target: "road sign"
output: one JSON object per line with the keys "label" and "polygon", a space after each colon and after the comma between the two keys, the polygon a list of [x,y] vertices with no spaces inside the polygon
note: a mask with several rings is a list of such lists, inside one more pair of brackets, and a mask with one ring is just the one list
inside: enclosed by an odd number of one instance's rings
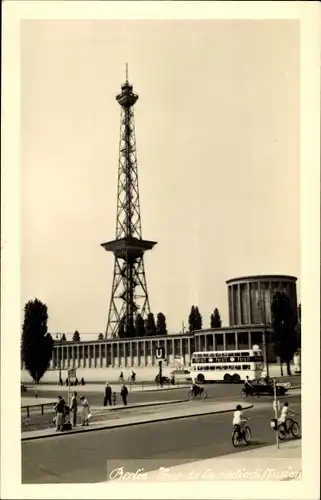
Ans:
{"label": "road sign", "polygon": [[164,347],[157,347],[156,350],[156,359],[159,360],[159,361],[164,359]]}
{"label": "road sign", "polygon": [[68,378],[71,379],[75,379],[76,377],[76,370],[75,368],[72,368],[68,369]]}

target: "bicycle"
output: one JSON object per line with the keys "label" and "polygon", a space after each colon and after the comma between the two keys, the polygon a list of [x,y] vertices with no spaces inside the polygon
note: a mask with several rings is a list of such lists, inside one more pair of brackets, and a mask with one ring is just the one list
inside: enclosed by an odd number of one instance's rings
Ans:
{"label": "bicycle", "polygon": [[240,425],[235,425],[233,426],[232,439],[232,443],[234,447],[236,447],[240,444],[243,439],[247,445],[248,443],[249,445],[251,438],[251,431],[250,427],[246,426],[245,426],[243,431],[241,431]]}
{"label": "bicycle", "polygon": [[195,399],[198,395],[201,399],[205,399],[207,398],[207,394],[203,387],[201,387],[196,390],[198,391],[191,389],[190,391],[189,389],[188,395],[190,400]]}
{"label": "bicycle", "polygon": [[259,398],[260,396],[260,394],[253,389],[254,390],[251,390],[243,388],[241,391],[241,395],[242,399],[245,399],[249,397],[250,395],[253,399],[255,397]]}
{"label": "bicycle", "polygon": [[299,438],[300,436],[300,427],[298,423],[294,419],[290,418],[288,418],[284,423],[280,423],[277,428],[278,433],[278,437],[282,442],[286,437],[287,435],[292,434],[293,438]]}

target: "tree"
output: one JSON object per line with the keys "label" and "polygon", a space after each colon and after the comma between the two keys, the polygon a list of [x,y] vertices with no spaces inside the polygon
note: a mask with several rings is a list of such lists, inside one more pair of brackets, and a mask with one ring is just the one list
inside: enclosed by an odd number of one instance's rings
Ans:
{"label": "tree", "polygon": [[118,325],[118,337],[120,338],[124,338],[126,336],[125,327],[125,318],[123,317],[120,321]]}
{"label": "tree", "polygon": [[66,342],[67,341],[65,333],[63,333],[61,337],[61,342]]}
{"label": "tree", "polygon": [[144,320],[141,314],[139,313],[138,313],[135,319],[135,333],[137,337],[141,337],[145,336],[146,330],[145,332],[145,327]]}
{"label": "tree", "polygon": [[27,370],[35,382],[38,383],[48,369],[52,354],[54,342],[51,336],[47,331],[47,323],[48,319],[47,306],[36,298],[35,300],[27,302],[24,308],[24,321],[22,331],[21,353],[23,361]]}
{"label": "tree", "polygon": [[157,332],[156,327],[154,315],[153,313],[149,313],[147,316],[147,318],[145,321],[145,326],[146,336],[149,336],[156,335]]}
{"label": "tree", "polygon": [[195,324],[195,309],[194,304],[191,308],[191,311],[189,315],[188,321],[189,327],[189,331],[192,332],[196,329]]}
{"label": "tree", "polygon": [[79,330],[75,330],[75,332],[74,332],[72,340],[75,342],[80,342],[80,335],[78,331]]}
{"label": "tree", "polygon": [[195,308],[195,316],[196,330],[201,330],[202,328],[202,317],[197,306]]}
{"label": "tree", "polygon": [[189,331],[191,332],[195,330],[201,330],[202,328],[202,317],[199,311],[198,307],[193,305],[190,313],[188,322],[189,324]]}
{"label": "tree", "polygon": [[104,338],[103,334],[101,333],[99,333],[98,338],[99,341],[103,340]]}
{"label": "tree", "polygon": [[215,308],[214,311],[211,316],[210,322],[211,328],[221,328],[221,323],[222,325],[220,314],[217,308]]}
{"label": "tree", "polygon": [[161,312],[157,314],[157,318],[156,325],[157,334],[161,335],[165,335],[167,334],[166,319],[165,315]]}
{"label": "tree", "polygon": [[272,334],[271,339],[275,354],[280,358],[281,368],[283,362],[286,363],[288,375],[291,375],[290,363],[298,347],[298,340],[296,330],[297,319],[296,314],[291,306],[290,299],[286,293],[277,291],[273,296],[271,305],[272,323]]}

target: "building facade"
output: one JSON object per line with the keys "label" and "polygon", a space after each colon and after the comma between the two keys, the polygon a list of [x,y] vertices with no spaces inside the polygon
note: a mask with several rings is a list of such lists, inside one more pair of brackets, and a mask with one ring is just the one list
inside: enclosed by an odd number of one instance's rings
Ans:
{"label": "building facade", "polygon": [[156,352],[156,347],[163,347],[168,366],[175,366],[178,359],[181,365],[189,365],[193,351],[211,350],[246,349],[255,344],[262,345],[262,328],[256,326],[235,328],[231,327],[196,331],[192,333],[173,335],[146,337],[127,339],[115,339],[99,341],[67,342],[55,342],[53,354],[49,369],[64,370],[71,368],[100,368],[117,367],[121,368],[142,367],[151,367],[157,365]]}
{"label": "building facade", "polygon": [[291,305],[297,316],[297,302],[296,277],[283,275],[263,275],[261,276],[249,276],[231,279],[226,282],[228,287],[229,323],[230,326],[235,326],[265,324],[271,324],[271,309],[272,297],[276,290],[287,293],[290,299]]}
{"label": "building facade", "polygon": [[[262,348],[263,335],[265,330],[267,340],[271,331],[271,302],[273,293],[277,289],[288,293],[295,311],[297,310],[296,278],[289,276],[251,276],[227,280],[228,290],[229,320],[231,326],[214,329],[200,330],[189,333],[148,337],[106,339],[101,341],[55,342],[50,368],[54,370],[72,368],[103,368],[116,367],[120,368],[149,367],[157,365],[156,352],[156,347],[163,347],[168,366],[175,366],[178,358],[181,364],[186,366],[190,363],[193,351],[249,349],[255,344]],[[276,358],[270,345],[268,355],[269,362],[275,362]]]}

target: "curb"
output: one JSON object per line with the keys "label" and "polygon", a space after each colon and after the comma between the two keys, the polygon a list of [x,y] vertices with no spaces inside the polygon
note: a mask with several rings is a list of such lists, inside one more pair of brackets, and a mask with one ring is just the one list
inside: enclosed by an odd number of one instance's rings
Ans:
{"label": "curb", "polygon": [[[145,403],[127,406],[122,406],[117,408],[113,407],[114,406],[109,407],[109,411],[120,411],[133,408],[137,409],[138,408],[150,407],[164,405],[182,403],[188,402],[190,400],[188,399],[184,399],[182,400],[178,400],[159,402],[147,402]],[[102,406],[102,409],[107,407]]]}
{"label": "curb", "polygon": [[[40,439],[44,439],[66,435],[76,434],[90,432],[105,430],[124,427],[130,427],[130,426],[154,423],[166,421],[182,419],[189,418],[197,416],[203,416],[215,414],[221,414],[235,411],[235,407],[231,409],[214,411],[213,410],[202,413],[195,413],[186,415],[174,416],[168,416],[164,418],[160,419],[156,419],[147,421],[139,421],[127,423],[104,426],[97,428],[76,429],[71,431],[66,431],[56,434],[45,435],[29,437],[21,437],[21,441],[28,441]],[[246,410],[253,408],[254,404],[252,404],[242,408]]]}

